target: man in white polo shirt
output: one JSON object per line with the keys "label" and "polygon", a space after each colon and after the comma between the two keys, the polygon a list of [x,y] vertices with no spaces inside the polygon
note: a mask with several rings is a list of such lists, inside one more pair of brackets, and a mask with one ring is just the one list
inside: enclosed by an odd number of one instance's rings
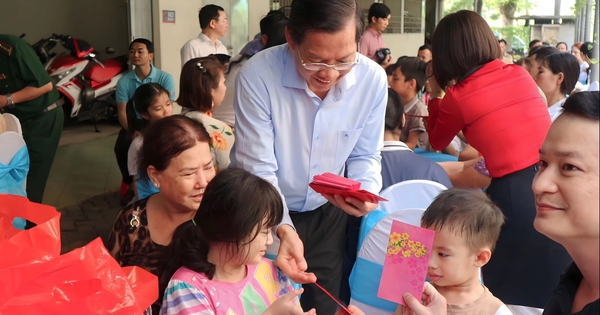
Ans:
{"label": "man in white polo shirt", "polygon": [[182,68],[188,60],[195,58],[204,57],[213,54],[229,54],[227,49],[218,38],[225,36],[228,29],[228,22],[223,8],[216,5],[210,4],[201,8],[198,16],[200,25],[202,30],[198,37],[190,40],[183,45],[180,51]]}

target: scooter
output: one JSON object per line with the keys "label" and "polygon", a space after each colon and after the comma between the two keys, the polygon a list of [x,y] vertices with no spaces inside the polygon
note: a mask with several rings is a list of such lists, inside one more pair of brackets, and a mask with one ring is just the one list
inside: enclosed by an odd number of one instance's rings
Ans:
{"label": "scooter", "polygon": [[[106,60],[102,62],[97,59],[94,48],[85,41],[76,39],[68,35],[60,35],[54,34],[49,38],[41,40],[32,46],[42,61],[47,60],[44,67],[51,77],[54,84],[62,96],[59,101],[70,118],[76,118],[80,121],[93,119],[95,123],[102,119],[117,119],[117,109],[115,97],[115,92],[118,80],[127,72],[127,56],[125,55]],[[57,55],[49,52],[58,42],[70,52],[64,52]],[[114,49],[108,47],[106,51],[109,55],[114,53]]]}

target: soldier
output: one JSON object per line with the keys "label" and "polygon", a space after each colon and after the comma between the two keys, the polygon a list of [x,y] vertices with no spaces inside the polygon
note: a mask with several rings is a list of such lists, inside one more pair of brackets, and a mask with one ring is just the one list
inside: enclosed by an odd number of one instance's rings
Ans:
{"label": "soldier", "polygon": [[62,108],[56,103],[59,94],[32,47],[25,41],[13,35],[0,34],[0,109],[14,115],[20,120],[24,140],[27,146],[30,159],[30,166],[27,181],[26,191],[30,201],[41,203],[47,180],[58,145],[62,130],[64,117]]}

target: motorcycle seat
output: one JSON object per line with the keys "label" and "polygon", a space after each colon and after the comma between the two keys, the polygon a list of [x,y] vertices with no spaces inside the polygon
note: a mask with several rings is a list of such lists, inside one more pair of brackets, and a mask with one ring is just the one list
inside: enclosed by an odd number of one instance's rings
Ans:
{"label": "motorcycle seat", "polygon": [[92,81],[92,85],[108,81],[122,71],[124,65],[119,60],[113,59],[109,59],[103,62],[104,68],[98,64],[94,64],[90,67],[88,69],[85,74],[85,77]]}

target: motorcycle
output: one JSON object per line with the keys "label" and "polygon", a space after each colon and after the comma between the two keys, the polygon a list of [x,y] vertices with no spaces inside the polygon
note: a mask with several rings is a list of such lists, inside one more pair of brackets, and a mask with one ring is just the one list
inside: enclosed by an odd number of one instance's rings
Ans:
{"label": "motorcycle", "polygon": [[[51,77],[53,83],[61,95],[59,103],[70,117],[82,121],[93,119],[95,123],[102,119],[117,119],[117,107],[115,97],[115,92],[118,80],[128,71],[126,54],[100,62],[96,57],[95,49],[85,41],[76,39],[68,35],[60,35],[54,34],[49,38],[40,40],[32,46],[45,66],[46,70]],[[58,43],[68,50],[68,54],[64,52],[57,55],[49,51]],[[106,53],[110,54],[114,53],[114,49],[108,47]]]}

